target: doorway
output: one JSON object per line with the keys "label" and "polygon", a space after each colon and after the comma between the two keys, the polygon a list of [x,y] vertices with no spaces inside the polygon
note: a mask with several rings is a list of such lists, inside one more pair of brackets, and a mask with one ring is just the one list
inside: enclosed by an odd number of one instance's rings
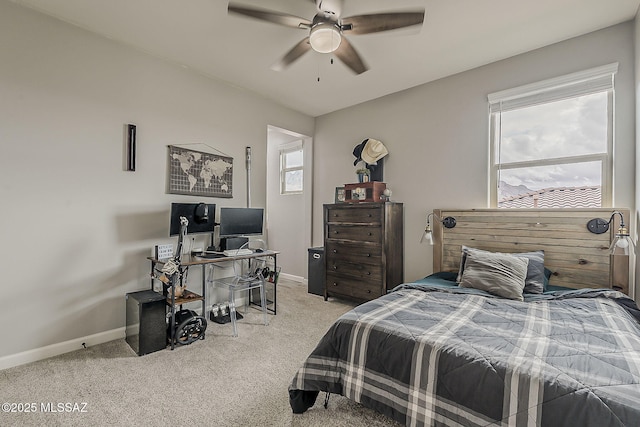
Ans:
{"label": "doorway", "polygon": [[[268,126],[267,151],[266,204],[267,232],[270,248],[281,252],[278,261],[283,277],[302,282],[307,274],[307,261],[308,249],[312,242],[312,162],[313,158],[312,141],[311,137],[274,126]],[[283,177],[281,173],[282,156],[296,151],[301,148],[302,172],[302,182],[298,190],[295,183],[287,192],[282,183]]]}

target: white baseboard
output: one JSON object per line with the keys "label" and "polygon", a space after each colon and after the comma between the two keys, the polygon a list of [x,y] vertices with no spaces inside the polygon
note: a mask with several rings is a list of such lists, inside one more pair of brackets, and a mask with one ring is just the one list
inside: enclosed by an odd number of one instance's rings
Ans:
{"label": "white baseboard", "polygon": [[103,332],[88,336],[46,346],[11,355],[5,356],[0,358],[0,370],[2,370],[21,365],[41,360],[73,351],[78,350],[83,348],[83,343],[87,347],[111,341],[118,339],[125,338],[125,327],[121,327],[113,330]]}
{"label": "white baseboard", "polygon": [[283,273],[281,272],[279,276],[279,277],[298,282],[303,283],[304,283],[304,277],[292,275],[291,274]]}

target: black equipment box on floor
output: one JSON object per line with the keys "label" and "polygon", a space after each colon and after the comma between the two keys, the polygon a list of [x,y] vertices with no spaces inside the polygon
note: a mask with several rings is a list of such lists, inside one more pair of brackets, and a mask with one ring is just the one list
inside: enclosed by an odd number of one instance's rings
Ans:
{"label": "black equipment box on floor", "polygon": [[140,356],[153,352],[164,349],[167,344],[166,307],[165,298],[162,294],[149,290],[145,290],[126,294],[126,341],[136,353]]}

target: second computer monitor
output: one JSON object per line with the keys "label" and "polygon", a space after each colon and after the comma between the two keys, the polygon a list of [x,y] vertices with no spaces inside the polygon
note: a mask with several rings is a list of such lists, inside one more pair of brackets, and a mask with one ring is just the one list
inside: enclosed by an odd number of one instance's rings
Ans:
{"label": "second computer monitor", "polygon": [[263,235],[264,208],[242,208],[220,207],[219,232],[220,237],[248,236],[253,235]]}

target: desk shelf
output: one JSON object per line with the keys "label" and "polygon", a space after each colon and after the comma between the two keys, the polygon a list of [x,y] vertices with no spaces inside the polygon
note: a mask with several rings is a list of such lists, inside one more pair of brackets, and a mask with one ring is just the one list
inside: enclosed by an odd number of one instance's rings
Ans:
{"label": "desk shelf", "polygon": [[[185,290],[180,298],[175,298],[175,304],[176,306],[192,302],[203,301],[204,297],[188,290]],[[171,296],[167,294],[166,300],[168,305],[171,305]]]}
{"label": "desk shelf", "polygon": [[174,349],[176,344],[189,344],[194,341],[183,342],[179,342],[176,333],[177,322],[176,321],[176,314],[182,309],[182,305],[188,303],[201,302],[202,308],[202,316],[204,326],[201,330],[201,335],[197,338],[204,339],[205,335],[204,329],[206,329],[206,301],[205,294],[206,288],[203,280],[202,295],[196,293],[186,289],[185,288],[181,297],[172,298],[175,291],[175,286],[182,286],[184,277],[190,265],[180,264],[176,276],[173,280],[178,283],[174,283],[161,279],[159,275],[160,271],[156,269],[156,264],[164,265],[167,260],[160,260],[153,258],[148,258],[151,262],[151,290],[154,290],[154,281],[157,280],[161,283],[162,289],[162,293],[165,299],[165,303],[167,307],[168,327],[167,339],[172,350]]}

